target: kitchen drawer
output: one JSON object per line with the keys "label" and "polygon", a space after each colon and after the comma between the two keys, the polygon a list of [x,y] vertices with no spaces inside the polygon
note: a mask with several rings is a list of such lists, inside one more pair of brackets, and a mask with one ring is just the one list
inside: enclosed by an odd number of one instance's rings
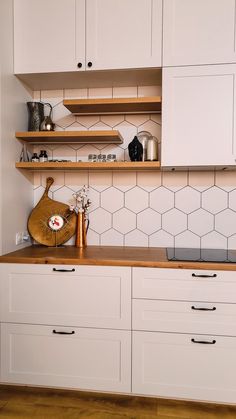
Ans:
{"label": "kitchen drawer", "polygon": [[89,266],[32,265],[10,264],[1,264],[0,299],[1,321],[17,323],[52,324],[72,326],[130,329],[131,325],[131,268],[127,267]]}
{"label": "kitchen drawer", "polygon": [[236,336],[236,304],[208,303],[196,302],[182,302],[158,300],[152,300],[134,299],[132,302],[132,330],[140,330],[166,332],[209,334],[231,336]]}
{"label": "kitchen drawer", "polygon": [[[83,329],[53,326],[1,324],[1,381],[8,383],[19,383],[29,385],[40,385],[82,389],[131,392],[131,332],[95,329]],[[55,334],[54,331],[69,334]]]}
{"label": "kitchen drawer", "polygon": [[[133,332],[133,342],[132,387],[134,393],[139,394],[151,395],[161,397],[180,398],[207,401],[235,403],[236,397],[236,382],[235,378],[236,366],[236,337],[225,337],[168,333],[146,332]],[[209,344],[194,343],[192,340],[199,341],[209,342]]]}
{"label": "kitchen drawer", "polygon": [[236,272],[230,271],[213,271],[203,270],[181,269],[146,268],[133,268],[133,298],[173,300],[212,302],[223,302],[236,303]]}

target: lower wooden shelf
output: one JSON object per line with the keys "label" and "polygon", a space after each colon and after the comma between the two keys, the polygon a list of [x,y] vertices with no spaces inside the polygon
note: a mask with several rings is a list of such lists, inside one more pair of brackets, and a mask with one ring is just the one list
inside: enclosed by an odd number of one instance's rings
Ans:
{"label": "lower wooden shelf", "polygon": [[158,161],[153,162],[149,161],[144,162],[47,162],[43,163],[27,162],[20,162],[15,164],[15,168],[35,171],[39,171],[56,170],[60,171],[67,170],[120,170],[160,170],[160,162]]}

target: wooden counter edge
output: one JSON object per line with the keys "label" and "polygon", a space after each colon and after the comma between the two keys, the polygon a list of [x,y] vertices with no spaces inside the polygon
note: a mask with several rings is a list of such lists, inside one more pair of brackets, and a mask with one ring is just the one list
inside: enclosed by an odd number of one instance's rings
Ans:
{"label": "wooden counter edge", "polygon": [[35,257],[34,258],[24,257],[20,257],[0,256],[0,263],[10,263],[33,264],[40,264],[63,265],[86,265],[109,266],[145,267],[156,268],[182,269],[205,270],[213,270],[236,271],[236,264],[234,263],[201,262],[169,261],[153,261],[114,259],[106,259],[74,258]]}

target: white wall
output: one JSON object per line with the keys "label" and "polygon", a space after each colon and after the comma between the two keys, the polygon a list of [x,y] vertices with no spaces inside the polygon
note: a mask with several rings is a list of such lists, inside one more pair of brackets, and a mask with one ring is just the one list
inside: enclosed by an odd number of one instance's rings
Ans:
{"label": "white wall", "polygon": [[15,138],[13,133],[17,130],[25,130],[27,126],[27,111],[25,102],[32,99],[30,95],[15,77],[13,74],[13,0],[1,0],[0,3],[0,109],[0,208],[0,248],[1,254],[21,248],[15,245],[15,235],[17,231],[22,231],[26,229],[27,219],[33,203],[33,190],[31,181],[14,168],[15,163],[19,158],[21,148],[21,144]]}

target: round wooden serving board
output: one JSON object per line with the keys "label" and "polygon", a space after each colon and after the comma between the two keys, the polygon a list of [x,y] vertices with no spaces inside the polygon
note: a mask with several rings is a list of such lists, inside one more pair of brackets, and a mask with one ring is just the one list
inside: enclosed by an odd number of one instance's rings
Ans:
{"label": "round wooden serving board", "polygon": [[[28,230],[33,239],[39,243],[48,246],[59,246],[67,241],[75,234],[77,217],[75,212],[70,210],[68,205],[54,200],[48,197],[48,193],[50,188],[54,181],[53,177],[48,177],[46,183],[46,188],[44,193],[40,200],[36,206],[32,211],[28,219]],[[49,220],[52,215],[58,215],[62,217],[64,221],[64,225],[61,229],[57,231],[53,231],[49,226]]]}

